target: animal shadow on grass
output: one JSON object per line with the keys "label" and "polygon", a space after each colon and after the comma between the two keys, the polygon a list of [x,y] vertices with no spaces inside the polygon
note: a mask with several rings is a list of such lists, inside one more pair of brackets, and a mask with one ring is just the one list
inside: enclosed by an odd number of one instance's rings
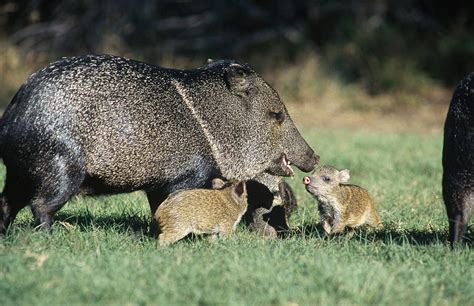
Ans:
{"label": "animal shadow on grass", "polygon": [[[60,226],[69,227],[69,226],[78,227],[80,231],[86,232],[90,232],[97,228],[104,229],[113,229],[121,233],[128,233],[146,239],[157,239],[158,235],[157,224],[149,218],[137,215],[129,215],[125,214],[109,216],[94,216],[88,211],[79,215],[59,212],[56,216],[55,220]],[[203,235],[195,235],[191,233],[182,239],[184,241],[197,241],[203,239]]]}
{"label": "animal shadow on grass", "polygon": [[[364,227],[355,230],[355,233],[352,239],[362,239],[368,241],[380,241],[389,244],[404,244],[408,243],[414,245],[448,244],[447,240],[448,236],[448,230],[432,230],[428,231],[413,229],[409,229],[401,230],[396,228],[395,225],[387,224],[381,229],[371,229]],[[330,235],[327,237],[321,223],[315,224],[304,224],[293,229],[284,234],[285,237],[298,236],[320,237],[322,239],[333,239],[339,237],[343,238],[347,237],[346,234]],[[474,244],[474,232],[471,226],[466,233],[464,241],[465,244],[471,246]]]}
{"label": "animal shadow on grass", "polygon": [[77,227],[80,231],[87,232],[93,231],[95,229],[113,229],[119,232],[132,233],[136,235],[154,237],[156,236],[152,223],[151,218],[141,216],[137,214],[127,214],[125,213],[117,215],[96,216],[87,211],[80,214],[70,214],[66,212],[59,212],[55,217],[55,223],[60,226],[64,226],[65,228],[72,227]]}

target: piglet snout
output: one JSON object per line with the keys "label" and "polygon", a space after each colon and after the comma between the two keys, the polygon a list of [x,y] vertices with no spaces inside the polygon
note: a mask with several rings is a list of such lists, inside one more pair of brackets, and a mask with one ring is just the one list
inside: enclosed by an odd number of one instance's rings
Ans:
{"label": "piglet snout", "polygon": [[306,185],[310,184],[310,177],[306,176],[303,178],[303,182],[305,186]]}

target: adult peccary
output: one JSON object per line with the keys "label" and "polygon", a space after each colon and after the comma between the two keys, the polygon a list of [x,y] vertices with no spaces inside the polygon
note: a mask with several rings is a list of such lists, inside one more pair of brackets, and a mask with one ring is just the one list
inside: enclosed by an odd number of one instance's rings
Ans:
{"label": "adult peccary", "polygon": [[469,220],[474,208],[474,73],[472,73],[460,82],[455,91],[449,109],[445,123],[444,132],[444,141],[442,162],[443,164],[443,178],[442,182],[443,190],[443,196],[447,211],[449,226],[449,240],[452,246],[461,241],[468,225]]}
{"label": "adult peccary", "polygon": [[237,180],[247,180],[263,172],[279,176],[292,176],[291,162],[303,171],[312,171],[318,158],[299,133],[275,90],[247,65],[229,61],[216,61],[196,70],[182,70],[166,69],[119,57],[104,55],[96,55],[62,59],[32,75],[19,90],[6,110],[0,124],[0,152],[7,169],[5,186],[0,198],[1,211],[0,230],[5,231],[20,209],[30,204],[36,223],[44,229],[49,230],[55,213],[75,194],[109,194],[142,190],[146,192],[152,213],[171,192],[186,188],[210,188],[212,178],[219,177]]}

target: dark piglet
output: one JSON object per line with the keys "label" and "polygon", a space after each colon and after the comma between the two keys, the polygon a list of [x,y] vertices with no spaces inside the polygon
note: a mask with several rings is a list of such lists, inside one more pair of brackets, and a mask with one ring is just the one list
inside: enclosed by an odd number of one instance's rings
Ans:
{"label": "dark piglet", "polygon": [[263,236],[272,237],[276,237],[278,233],[282,233],[289,230],[289,224],[288,220],[297,207],[297,202],[291,187],[281,177],[277,177],[266,174],[262,174],[253,180],[247,182],[249,194],[248,203],[248,209],[244,217],[244,223],[248,225],[250,229],[258,233]]}

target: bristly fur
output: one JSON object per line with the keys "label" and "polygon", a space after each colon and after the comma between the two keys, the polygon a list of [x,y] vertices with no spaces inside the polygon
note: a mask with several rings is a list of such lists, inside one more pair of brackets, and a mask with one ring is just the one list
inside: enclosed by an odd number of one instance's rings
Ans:
{"label": "bristly fur", "polygon": [[318,202],[318,209],[324,228],[327,234],[343,232],[346,227],[352,229],[356,228],[365,224],[375,227],[382,226],[380,219],[375,209],[374,203],[367,190],[356,185],[346,184],[349,177],[349,170],[340,171],[333,167],[329,166],[322,166],[317,168],[311,176],[307,177],[306,188],[309,193],[311,193]]}
{"label": "bristly fur", "polygon": [[217,190],[201,189],[195,189],[183,190],[172,193],[160,206],[157,210],[155,217],[160,229],[159,240],[159,245],[164,246],[173,243],[183,238],[190,233],[201,234],[209,234],[227,236],[231,234],[235,229],[237,224],[247,209],[247,193],[244,181],[230,185],[226,185],[222,188]]}
{"label": "bristly fur", "polygon": [[[179,189],[209,187],[213,177],[241,180],[247,180],[265,171],[280,177],[290,175],[290,170],[282,165],[282,161],[288,160],[304,171],[310,171],[318,160],[313,151],[300,135],[275,91],[250,66],[232,61],[216,61],[206,66],[191,70],[167,69],[119,57],[107,55],[92,55],[62,59],[33,74],[20,89],[6,110],[0,124],[1,153],[7,169],[5,188],[0,197],[0,231],[4,231],[20,209],[30,204],[37,223],[48,230],[54,214],[75,194],[106,194],[145,190],[153,213],[168,194]],[[286,118],[283,123],[275,119],[274,113],[281,113]]]}
{"label": "bristly fur", "polygon": [[443,177],[442,181],[443,195],[448,217],[449,227],[449,240],[452,247],[462,240],[467,228],[469,221],[474,209],[474,72],[462,80],[454,92],[445,123],[444,132],[444,139],[442,163],[443,165]]}

